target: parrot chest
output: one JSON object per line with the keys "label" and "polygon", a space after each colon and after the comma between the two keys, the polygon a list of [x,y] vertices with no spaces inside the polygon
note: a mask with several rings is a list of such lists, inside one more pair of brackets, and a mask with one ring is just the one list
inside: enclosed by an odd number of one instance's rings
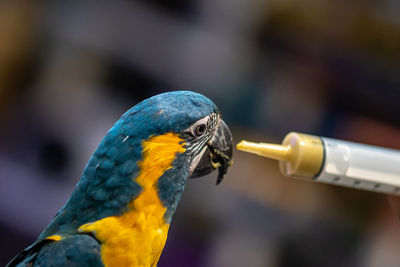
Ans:
{"label": "parrot chest", "polygon": [[81,228],[85,231],[93,231],[101,243],[101,254],[102,260],[105,266],[133,266],[137,267],[142,266],[156,266],[156,265],[166,242],[169,225],[157,219],[158,215],[162,213],[159,207],[151,204],[146,211],[137,212],[133,211],[125,214],[120,217],[111,217],[105,218],[92,224],[85,225]]}
{"label": "parrot chest", "polygon": [[169,223],[165,221],[164,216],[167,209],[163,204],[159,198],[156,184],[159,178],[163,175],[165,171],[172,168],[172,164],[177,154],[185,152],[183,140],[172,133],[153,137],[143,142],[143,160],[138,164],[141,170],[139,176],[135,180],[142,188],[141,193],[128,204],[128,211],[121,215],[107,217],[100,220],[82,225],[79,229],[80,232],[92,232],[101,243],[101,257],[105,266],[124,266],[143,267],[156,266],[166,241],[169,227]]}

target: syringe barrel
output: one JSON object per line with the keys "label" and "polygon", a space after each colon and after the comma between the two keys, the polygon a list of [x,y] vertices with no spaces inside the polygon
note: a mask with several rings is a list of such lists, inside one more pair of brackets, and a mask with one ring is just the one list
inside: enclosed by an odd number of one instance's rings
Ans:
{"label": "syringe barrel", "polygon": [[400,150],[386,148],[340,140],[322,137],[295,132],[290,132],[284,139],[281,145],[243,141],[236,145],[238,149],[262,156],[279,160],[279,164],[281,172],[284,176],[294,177],[367,190],[400,195]]}
{"label": "syringe barrel", "polygon": [[321,139],[324,150],[324,157],[320,173],[315,178],[316,181],[362,189],[394,194],[400,194],[400,151],[396,150],[357,143],[322,137]]}

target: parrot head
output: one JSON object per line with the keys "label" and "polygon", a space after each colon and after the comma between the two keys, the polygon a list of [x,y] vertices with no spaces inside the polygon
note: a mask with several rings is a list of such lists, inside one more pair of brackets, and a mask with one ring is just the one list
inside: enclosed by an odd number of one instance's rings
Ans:
{"label": "parrot head", "polygon": [[229,167],[232,163],[232,145],[233,141],[231,133],[225,122],[221,119],[221,115],[218,109],[212,101],[205,97],[196,93],[184,91],[177,91],[168,93],[160,94],[146,101],[158,101],[155,112],[159,114],[159,124],[167,123],[159,128],[163,132],[172,132],[178,134],[180,138],[184,140],[184,144],[186,158],[184,160],[189,163],[188,178],[195,178],[204,176],[218,169],[217,185],[221,182]]}

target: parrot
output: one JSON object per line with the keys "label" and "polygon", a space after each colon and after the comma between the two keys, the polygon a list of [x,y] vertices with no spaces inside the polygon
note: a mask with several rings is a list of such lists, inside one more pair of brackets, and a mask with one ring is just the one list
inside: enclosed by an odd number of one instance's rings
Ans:
{"label": "parrot", "polygon": [[105,135],[87,163],[75,188],[68,199],[49,224],[40,234],[35,242],[12,259],[7,266],[126,266],[143,267],[156,266],[165,245],[171,221],[186,184],[188,178],[197,178],[218,170],[217,185],[221,182],[233,162],[233,137],[227,125],[222,119],[220,111],[212,101],[201,94],[190,91],[172,91],[153,96],[137,104],[126,112]]}

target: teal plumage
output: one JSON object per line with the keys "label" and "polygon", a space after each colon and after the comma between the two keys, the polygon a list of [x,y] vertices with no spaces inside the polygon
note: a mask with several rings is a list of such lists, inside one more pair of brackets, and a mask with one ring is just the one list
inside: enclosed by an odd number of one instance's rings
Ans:
{"label": "teal plumage", "polygon": [[70,266],[70,267],[77,266],[103,266],[100,256],[100,245],[93,237],[86,235],[73,235],[58,242],[52,242],[43,246],[38,253],[35,260],[35,266],[43,267]]}
{"label": "teal plumage", "polygon": [[[123,215],[127,211],[129,203],[142,193],[143,188],[135,179],[141,172],[138,163],[143,159],[143,140],[167,133],[176,133],[188,144],[197,144],[197,140],[188,130],[194,123],[213,114],[219,114],[218,109],[212,101],[202,95],[187,91],[177,91],[157,95],[141,102],[126,112],[108,132],[88,162],[75,189],[66,203],[60,210],[48,226],[39,236],[36,242],[16,257],[8,266],[24,266],[29,263],[35,266],[62,266],[68,263],[77,266],[102,266],[100,254],[101,242],[92,235],[79,233],[78,228],[84,224],[100,220],[107,217]],[[177,154],[171,168],[165,171],[157,182],[158,197],[166,209],[164,216],[166,223],[170,222],[185,186],[194,158],[211,145],[212,132],[205,140],[210,144],[205,143],[195,151],[188,148],[185,153]],[[45,238],[56,235],[64,238],[60,241],[54,242]],[[216,168],[213,164],[208,173]],[[231,153],[231,146],[227,151]]]}

